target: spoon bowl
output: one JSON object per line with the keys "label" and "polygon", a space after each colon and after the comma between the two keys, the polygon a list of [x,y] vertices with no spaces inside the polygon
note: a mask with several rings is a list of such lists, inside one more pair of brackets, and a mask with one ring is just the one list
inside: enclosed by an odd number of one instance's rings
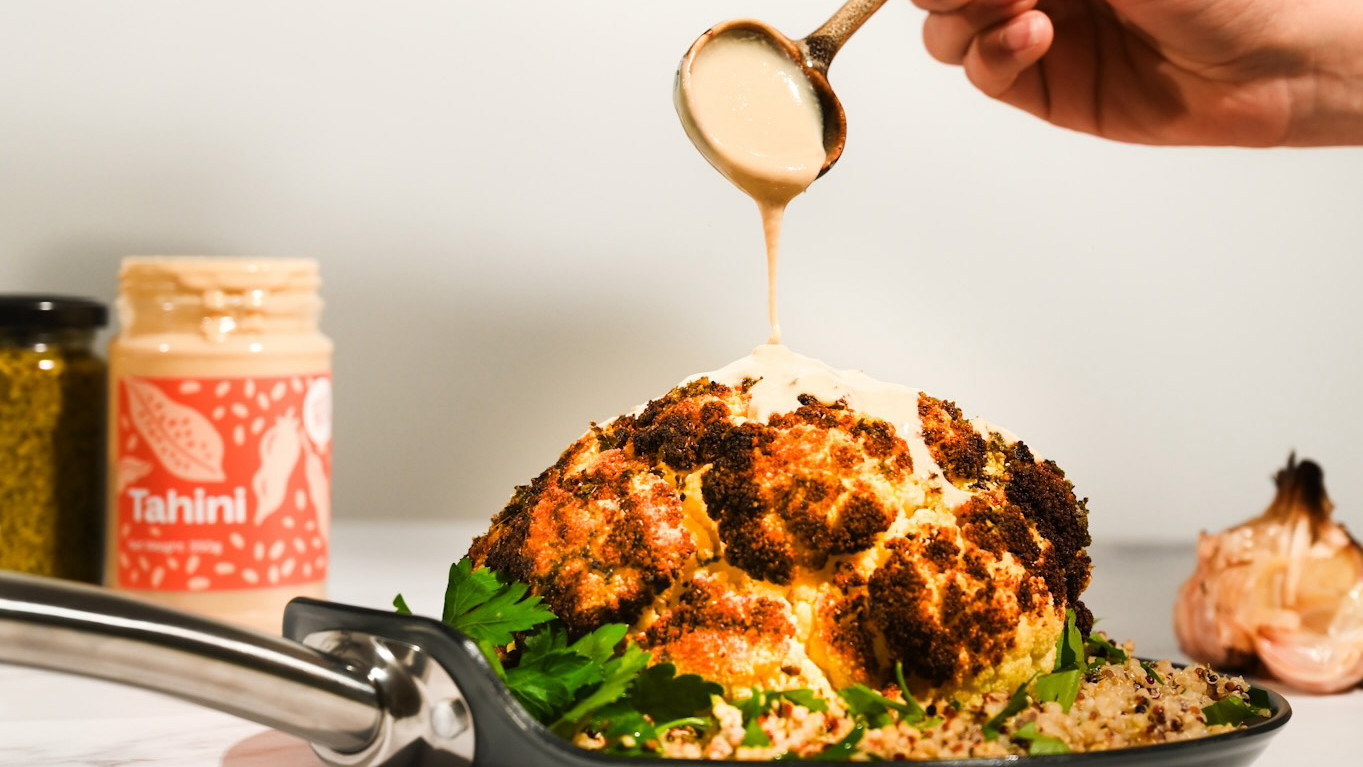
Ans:
{"label": "spoon bowl", "polygon": [[818,175],[822,176],[838,161],[844,150],[847,134],[847,124],[845,112],[828,79],[827,72],[833,58],[850,37],[887,0],[849,0],[814,32],[800,40],[793,40],[765,22],[749,19],[740,19],[724,22],[708,29],[692,45],[681,60],[677,74],[674,92],[676,106],[690,138],[706,157],[712,157],[715,149],[695,126],[695,117],[689,95],[692,67],[699,53],[715,40],[733,35],[757,39],[794,62],[808,82],[817,100],[822,119],[823,144],[826,156]]}
{"label": "spoon bowl", "polygon": [[675,87],[675,102],[689,137],[706,157],[712,157],[715,149],[703,133],[695,128],[697,122],[689,96],[693,63],[698,55],[713,41],[728,36],[756,38],[796,63],[810,84],[819,104],[823,127],[823,144],[827,157],[818,175],[827,172],[842,154],[845,145],[847,129],[845,112],[827,78],[826,65],[821,68],[812,64],[806,54],[805,40],[795,41],[764,22],[751,19],[736,19],[719,24],[705,31],[687,51],[679,66]]}

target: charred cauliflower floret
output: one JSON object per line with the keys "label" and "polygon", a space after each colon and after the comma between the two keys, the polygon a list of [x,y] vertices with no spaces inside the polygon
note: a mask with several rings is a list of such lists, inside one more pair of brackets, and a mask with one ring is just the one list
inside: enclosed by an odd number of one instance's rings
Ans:
{"label": "charred cauliflower floret", "polygon": [[855,683],[888,689],[900,661],[913,694],[964,697],[1015,686],[1051,664],[1067,607],[1087,632],[1093,619],[1079,599],[1090,575],[1086,510],[1058,466],[1038,459],[1017,439],[927,394],[836,371],[779,347],[761,347],[750,357],[715,373],[695,378],[631,414],[591,429],[530,485],[520,488],[469,552],[474,561],[530,584],[576,634],[610,621],[631,624],[633,638],[663,661],[737,689],[811,687],[828,691]]}

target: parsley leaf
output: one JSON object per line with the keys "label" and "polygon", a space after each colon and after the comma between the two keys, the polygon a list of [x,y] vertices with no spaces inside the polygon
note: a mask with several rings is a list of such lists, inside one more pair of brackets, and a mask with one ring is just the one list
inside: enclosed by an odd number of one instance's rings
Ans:
{"label": "parsley leaf", "polygon": [[997,739],[1005,723],[1012,717],[1027,707],[1030,701],[1027,691],[1030,680],[1019,685],[1004,708],[983,726],[983,733],[987,739],[992,740]]}
{"label": "parsley leaf", "polygon": [[860,684],[856,684],[838,691],[838,695],[846,702],[850,713],[854,716],[863,720],[872,728],[879,728],[894,723],[895,718],[890,716],[891,711],[898,713],[897,721],[926,727],[935,724],[935,720],[925,724],[926,712],[910,695],[903,674],[902,663],[896,663],[896,677],[903,701],[894,700]]}
{"label": "parsley leaf", "polygon": [[713,696],[723,695],[724,690],[719,684],[710,682],[695,674],[676,675],[676,667],[670,663],[661,663],[643,670],[634,681],[629,699],[634,708],[656,723],[666,723],[690,717],[698,712],[710,710]]}
{"label": "parsley leaf", "polygon": [[768,746],[772,743],[760,725],[759,718],[766,709],[768,702],[764,692],[754,686],[749,696],[731,702],[741,712],[744,729],[744,737],[740,744],[744,746]]}
{"label": "parsley leaf", "polygon": [[762,728],[758,717],[755,716],[750,719],[745,718],[744,731],[744,736],[739,745],[751,747],[765,747],[773,745],[770,738]]}
{"label": "parsley leaf", "polygon": [[777,757],[781,761],[790,760],[840,762],[849,761],[859,753],[857,747],[865,733],[865,725],[857,723],[848,734],[835,743],[831,744],[817,754],[802,758],[788,752]]}
{"label": "parsley leaf", "polygon": [[1248,692],[1249,703],[1253,706],[1268,711],[1271,709],[1271,699],[1268,693],[1265,689],[1251,686]]}
{"label": "parsley leaf", "polygon": [[505,677],[509,690],[542,722],[555,722],[583,698],[596,691],[595,687],[607,679],[607,665],[628,628],[622,624],[606,624],[569,645],[564,631],[555,626],[546,626],[526,636],[522,642],[519,663],[506,671]]}
{"label": "parsley leaf", "polygon": [[1035,722],[1028,722],[1021,727],[1012,734],[1012,739],[1028,743],[1028,755],[1057,754],[1069,753],[1069,749],[1063,741],[1058,738],[1042,734],[1038,731]]}
{"label": "parsley leaf", "polygon": [[902,704],[888,698],[861,684],[856,684],[838,690],[838,695],[845,701],[850,714],[874,729],[891,725],[895,721],[890,712]]}
{"label": "parsley leaf", "polygon": [[596,710],[624,696],[634,680],[647,664],[651,654],[631,643],[626,645],[623,654],[611,658],[599,666],[601,683],[579,698],[573,706],[561,714],[550,727],[557,732],[570,734]]}
{"label": "parsley leaf", "polygon": [[1109,664],[1124,664],[1128,659],[1127,653],[1102,635],[1094,633],[1085,640],[1085,650],[1091,659]]}
{"label": "parsley leaf", "polygon": [[1156,670],[1152,661],[1144,660],[1139,662],[1143,670],[1159,684],[1163,685],[1164,681],[1161,676]]}
{"label": "parsley leaf", "polygon": [[[645,754],[665,730],[678,726],[704,727],[711,721],[694,715],[709,710],[712,695],[722,694],[722,687],[693,674],[677,676],[675,666],[666,663],[647,669],[650,654],[626,639],[627,624],[607,624],[572,641],[554,615],[524,583],[507,583],[491,569],[477,568],[467,556],[450,567],[441,620],[475,642],[508,689],[528,713],[566,739],[588,727],[607,738],[607,750],[614,753]],[[412,612],[400,593],[392,603],[400,614]]]}
{"label": "parsley leaf", "polygon": [[1236,695],[1231,695],[1202,708],[1207,725],[1227,724],[1238,726],[1251,719],[1269,716],[1271,713],[1269,709],[1252,704]]}
{"label": "parsley leaf", "polygon": [[767,692],[768,697],[774,701],[785,700],[796,706],[801,706],[814,713],[824,712],[828,710],[828,702],[817,693],[809,689],[801,688]]}
{"label": "parsley leaf", "polygon": [[1075,668],[1082,670],[1086,669],[1086,657],[1084,637],[1076,625],[1076,615],[1072,609],[1066,609],[1065,622],[1060,636],[1057,641],[1057,650],[1054,671],[1059,671]]}
{"label": "parsley leaf", "polygon": [[1082,678],[1081,670],[1072,668],[1064,671],[1055,672],[1037,677],[1033,689],[1033,694],[1038,702],[1059,702],[1064,712],[1068,713],[1077,696]]}
{"label": "parsley leaf", "polygon": [[603,750],[613,754],[628,755],[641,755],[648,754],[647,745],[658,740],[660,731],[656,727],[630,704],[628,700],[621,699],[600,708],[592,717],[591,728],[607,740]]}
{"label": "parsley leaf", "polygon": [[519,649],[522,655],[532,656],[568,649],[567,632],[560,626],[552,623],[544,626],[539,629],[528,632],[520,639]]}
{"label": "parsley leaf", "polygon": [[[926,728],[930,724],[922,722],[926,717],[926,712],[914,699],[910,693],[903,672],[903,663],[897,660],[895,668],[896,679],[904,705],[908,709],[907,713],[902,713],[901,720],[916,724],[921,728]],[[935,726],[935,718],[930,726]]]}
{"label": "parsley leaf", "polygon": [[760,716],[782,700],[798,706],[802,706],[813,712],[822,712],[828,709],[827,701],[811,690],[804,688],[778,691],[764,691],[753,687],[750,696],[733,702],[743,715],[744,735],[741,746],[771,746],[771,741],[760,725]]}
{"label": "parsley leaf", "polygon": [[628,625],[619,623],[603,625],[580,638],[568,648],[589,659],[595,664],[600,665],[604,664],[615,655],[615,649],[624,638],[628,630]]}
{"label": "parsley leaf", "polygon": [[522,583],[505,584],[493,570],[482,568],[473,569],[470,558],[466,557],[451,566],[441,621],[458,630],[480,645],[505,646],[513,641],[515,633],[528,630],[555,619],[553,613],[541,604],[541,597],[529,595],[529,587]]}
{"label": "parsley leaf", "polygon": [[535,656],[522,655],[520,663],[505,669],[505,681],[510,692],[534,717],[542,722],[554,720],[575,703],[579,691],[582,687],[601,682],[601,669],[592,664],[591,660],[571,650],[562,649]]}

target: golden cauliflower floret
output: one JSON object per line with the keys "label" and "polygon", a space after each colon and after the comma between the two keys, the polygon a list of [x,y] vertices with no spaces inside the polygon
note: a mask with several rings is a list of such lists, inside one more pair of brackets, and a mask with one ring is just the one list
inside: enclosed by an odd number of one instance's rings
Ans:
{"label": "golden cauliflower floret", "polygon": [[684,528],[681,502],[669,481],[658,471],[627,457],[621,449],[586,454],[591,445],[580,443],[530,487],[521,489],[470,553],[476,561],[503,573],[506,577],[531,584],[575,632],[585,632],[605,622],[633,622],[644,607],[669,585],[694,554],[694,542]]}
{"label": "golden cauliflower floret", "polygon": [[825,402],[808,393],[787,411],[754,418],[750,379],[730,386],[703,377],[582,436],[557,462],[516,495],[469,551],[473,560],[531,585],[576,634],[610,621],[629,623],[636,641],[683,672],[701,673],[734,690],[750,687],[835,689],[857,682],[888,689],[901,662],[913,694],[969,696],[1013,687],[1050,662],[1067,608],[1075,609],[1085,630],[1092,622],[1079,597],[1089,578],[1087,513],[1058,467],[1034,458],[1024,444],[962,417],[954,404],[917,394],[915,423],[896,425],[850,408],[844,400]]}
{"label": "golden cauliflower floret", "polygon": [[835,689],[857,682],[883,686],[893,680],[894,661],[903,660],[913,695],[926,696],[936,691],[951,691],[960,696],[1016,687],[1050,659],[1065,616],[1063,606],[1029,597],[1045,590],[1044,581],[1011,557],[982,549],[951,524],[937,524],[932,515],[921,513],[865,557],[850,562],[823,588],[810,648]]}

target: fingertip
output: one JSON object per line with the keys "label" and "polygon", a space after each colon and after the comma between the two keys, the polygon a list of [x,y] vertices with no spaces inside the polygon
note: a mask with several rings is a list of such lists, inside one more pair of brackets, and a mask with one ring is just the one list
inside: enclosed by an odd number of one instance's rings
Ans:
{"label": "fingertip", "polygon": [[950,13],[958,11],[971,0],[911,0],[914,4],[923,10],[933,13]]}
{"label": "fingertip", "polygon": [[930,56],[942,63],[957,65],[961,64],[974,36],[974,31],[967,21],[958,14],[934,14],[928,14],[924,20],[922,30],[922,39],[926,50]]}
{"label": "fingertip", "polygon": [[[1018,16],[1003,24],[1003,28],[996,34],[1003,50],[1016,56],[1023,56],[1036,50],[1043,45],[1049,47],[1052,31],[1048,16],[1039,11],[1029,11]],[[1032,59],[1033,63],[1040,55]]]}
{"label": "fingertip", "polygon": [[987,95],[998,97],[1011,89],[1020,75],[1044,56],[1053,41],[1054,32],[1049,18],[1043,13],[1033,10],[1019,15],[977,36],[966,53],[963,63],[967,76],[975,86]]}

